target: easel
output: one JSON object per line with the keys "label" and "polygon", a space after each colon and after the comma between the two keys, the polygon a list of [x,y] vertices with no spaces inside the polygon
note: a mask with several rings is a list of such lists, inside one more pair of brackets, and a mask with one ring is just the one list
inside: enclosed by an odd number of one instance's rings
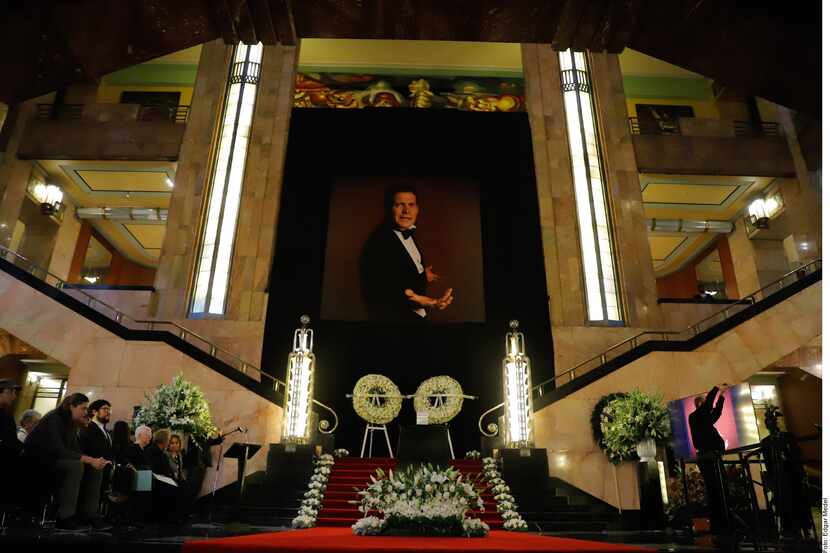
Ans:
{"label": "easel", "polygon": [[371,457],[373,448],[373,435],[375,431],[382,431],[385,437],[390,458],[394,458],[388,433],[386,424],[378,425],[367,423],[364,433],[363,441],[361,449],[360,457],[364,459],[364,455],[367,439],[369,442],[369,457]]}

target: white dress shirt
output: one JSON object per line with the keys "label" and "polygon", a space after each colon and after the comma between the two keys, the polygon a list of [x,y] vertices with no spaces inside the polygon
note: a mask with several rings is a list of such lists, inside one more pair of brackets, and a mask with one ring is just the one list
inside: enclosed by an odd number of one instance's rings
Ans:
{"label": "white dress shirt", "polygon": [[98,419],[93,418],[92,420],[99,428],[104,434],[108,441],[111,446],[112,444],[111,438],[110,436],[104,425],[97,420]]}
{"label": "white dress shirt", "polygon": [[[393,230],[405,248],[417,269],[419,274],[424,272],[421,255],[412,237],[404,238],[402,232],[396,229]],[[414,308],[411,310],[422,318],[426,318],[426,310],[423,308]],[[417,227],[413,226],[409,229],[414,229]]]}

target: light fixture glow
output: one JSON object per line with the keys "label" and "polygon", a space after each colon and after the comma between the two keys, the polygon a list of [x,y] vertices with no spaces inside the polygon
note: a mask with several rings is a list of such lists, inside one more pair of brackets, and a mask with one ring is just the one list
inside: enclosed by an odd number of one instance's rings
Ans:
{"label": "light fixture glow", "polygon": [[168,177],[167,176],[165,180],[168,187],[173,188],[174,186],[174,182]]}
{"label": "light fixture glow", "polygon": [[313,347],[313,331],[305,326],[311,321],[307,315],[303,315],[300,319],[302,327],[295,330],[292,351],[288,357],[282,433],[282,443],[304,444],[308,443],[310,435],[309,423],[311,419],[315,363],[315,357],[312,351]]}
{"label": "light fixture glow", "polygon": [[99,277],[97,276],[88,276],[90,275],[82,277],[85,279],[83,280],[85,280],[91,284],[95,284],[99,279]]}
{"label": "light fixture glow", "polygon": [[505,444],[506,448],[526,448],[533,447],[531,379],[530,359],[525,355],[524,336],[518,330],[519,322],[513,319],[510,323],[510,331],[506,336],[506,355],[503,362],[503,392],[504,396],[506,429]]}
{"label": "light fixture glow", "polygon": [[40,203],[41,212],[45,215],[53,215],[59,212],[62,207],[63,193],[59,186],[51,184],[45,184],[40,182],[31,187],[31,193],[35,200]]}
{"label": "light fixture glow", "polygon": [[584,53],[567,50],[559,53],[561,85],[565,109],[567,133],[571,160],[587,307],[588,321],[618,324],[623,320],[622,309],[619,300],[612,228],[607,206],[605,174],[603,169],[600,150],[600,138],[594,115],[590,70]]}
{"label": "light fixture glow", "polygon": [[225,311],[225,304],[228,291],[238,215],[241,202],[242,184],[260,75],[263,47],[261,43],[250,46],[240,43],[235,47],[233,62],[230,68],[221,129],[213,170],[206,213],[202,231],[195,278],[190,307],[191,315],[222,315]]}

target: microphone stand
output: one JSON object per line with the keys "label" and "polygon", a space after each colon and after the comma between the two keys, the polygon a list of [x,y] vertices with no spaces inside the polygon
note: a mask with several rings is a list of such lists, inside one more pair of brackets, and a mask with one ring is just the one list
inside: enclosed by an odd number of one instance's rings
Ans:
{"label": "microphone stand", "polygon": [[215,496],[217,488],[219,475],[222,463],[224,438],[229,435],[241,431],[240,426],[235,429],[219,436],[220,440],[219,445],[219,451],[211,495],[211,506],[209,512],[208,525],[213,526],[213,516],[215,508]]}

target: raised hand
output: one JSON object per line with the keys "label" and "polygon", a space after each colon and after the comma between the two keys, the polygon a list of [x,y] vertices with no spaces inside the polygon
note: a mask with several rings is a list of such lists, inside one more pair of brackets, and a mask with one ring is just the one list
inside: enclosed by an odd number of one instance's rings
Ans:
{"label": "raised hand", "polygon": [[439,275],[432,270],[432,266],[428,266],[425,270],[426,274],[426,278],[428,283],[436,282],[440,280],[440,275]]}

